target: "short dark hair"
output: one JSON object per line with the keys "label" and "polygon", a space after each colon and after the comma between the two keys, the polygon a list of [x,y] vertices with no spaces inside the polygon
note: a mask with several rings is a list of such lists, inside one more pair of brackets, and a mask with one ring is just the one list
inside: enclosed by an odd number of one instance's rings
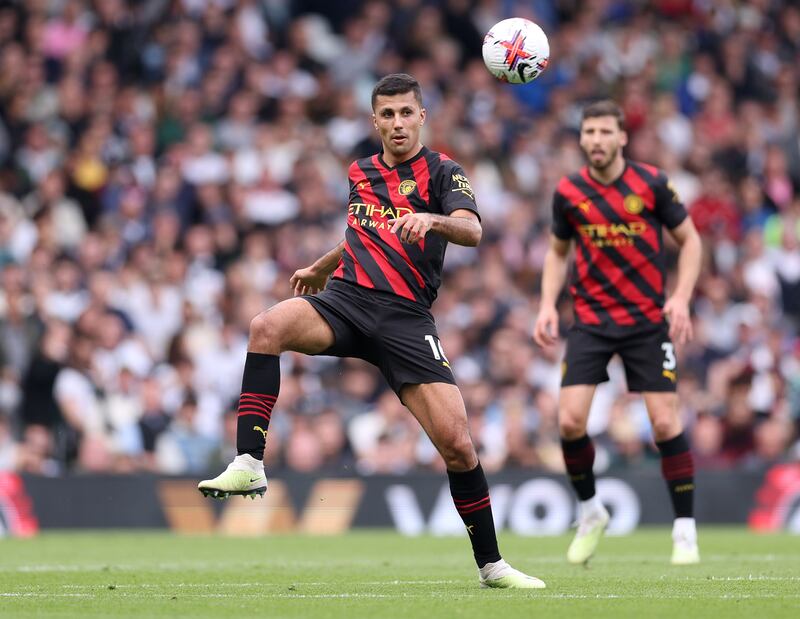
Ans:
{"label": "short dark hair", "polygon": [[420,85],[416,79],[410,75],[403,73],[396,73],[385,76],[377,83],[373,89],[371,99],[371,104],[374,111],[378,95],[390,96],[412,92],[420,107],[422,106],[422,98]]}
{"label": "short dark hair", "polygon": [[588,104],[583,108],[581,123],[589,118],[593,118],[611,116],[616,118],[620,129],[625,131],[625,117],[624,112],[620,106],[614,101],[610,99],[604,99]]}

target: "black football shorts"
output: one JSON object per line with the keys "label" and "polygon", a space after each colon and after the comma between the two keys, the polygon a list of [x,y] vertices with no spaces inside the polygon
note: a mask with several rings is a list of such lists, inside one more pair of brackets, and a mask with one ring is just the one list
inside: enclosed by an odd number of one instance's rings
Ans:
{"label": "black football shorts", "polygon": [[317,294],[303,296],[330,325],[335,335],[335,344],[318,354],[341,357],[353,357],[365,360],[378,367],[398,396],[403,385],[441,382],[455,385],[455,380],[440,342],[432,315],[425,307],[387,292],[371,290],[346,282],[334,279],[330,281],[326,289]]}
{"label": "black football shorts", "polygon": [[668,327],[663,325],[658,329],[638,333],[634,332],[628,337],[609,337],[577,327],[570,329],[567,338],[566,353],[562,369],[562,387],[574,385],[595,385],[608,380],[607,366],[613,354],[619,354],[623,362],[629,391],[634,392],[672,392],[676,391],[677,371],[677,363],[673,344],[668,334]]}

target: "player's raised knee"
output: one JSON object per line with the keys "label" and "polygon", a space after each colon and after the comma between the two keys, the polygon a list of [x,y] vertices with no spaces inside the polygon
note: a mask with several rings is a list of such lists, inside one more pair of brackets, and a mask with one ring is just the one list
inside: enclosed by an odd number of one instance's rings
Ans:
{"label": "player's raised knee", "polygon": [[280,352],[280,328],[273,315],[271,316],[269,310],[261,312],[252,319],[250,323],[249,334],[249,348],[254,351],[274,353]]}

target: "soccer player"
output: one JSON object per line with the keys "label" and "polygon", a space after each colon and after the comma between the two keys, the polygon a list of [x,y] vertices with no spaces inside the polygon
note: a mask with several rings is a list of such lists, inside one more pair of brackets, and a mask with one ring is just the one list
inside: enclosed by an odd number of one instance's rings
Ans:
{"label": "soccer player", "polygon": [[[701,243],[696,229],[664,173],[652,166],[623,158],[622,149],[627,142],[622,109],[614,102],[607,100],[589,104],[583,111],[579,143],[589,163],[578,172],[561,179],[554,194],[552,233],[543,271],[540,309],[534,328],[534,340],[543,347],[554,344],[558,335],[557,298],[566,278],[568,254],[573,240],[576,251],[570,290],[574,300],[575,325],[568,332],[559,407],[559,427],[568,477],[580,500],[577,533],[566,554],[570,563],[583,564],[593,555],[610,516],[595,494],[594,447],[587,433],[587,421],[596,385],[609,379],[605,368],[614,353],[622,357],[629,391],[643,393],[675,515],[673,530],[672,564],[690,564],[700,562],[693,509],[694,477],[693,461],[679,415],[676,391],[677,365],[673,342],[681,345],[694,337],[688,307],[700,269]],[[677,281],[671,297],[665,302],[665,261],[662,237],[664,227],[680,247]]]}
{"label": "soccer player", "polygon": [[247,355],[238,410],[237,457],[218,478],[202,481],[197,488],[206,496],[263,495],[267,485],[262,461],[271,412],[279,394],[279,354],[285,351],[362,358],[378,367],[396,394],[422,426],[446,463],[452,498],[469,534],[482,588],[544,588],[546,584],[511,567],[499,555],[486,479],[469,434],[465,406],[440,342],[430,308],[437,295],[447,242],[476,247],[483,234],[472,189],[460,166],[446,156],[422,146],[419,135],[426,118],[418,82],[407,74],[392,74],[381,79],[372,92],[373,123],[382,141],[382,153],[353,162],[349,169],[348,223],[344,241],[310,266],[296,271],[290,281],[297,298],[286,300],[257,315],[251,322]]}

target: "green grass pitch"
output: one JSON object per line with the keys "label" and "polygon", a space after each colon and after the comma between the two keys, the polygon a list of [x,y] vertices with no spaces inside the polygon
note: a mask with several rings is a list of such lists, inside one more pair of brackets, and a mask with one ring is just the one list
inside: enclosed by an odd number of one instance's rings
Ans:
{"label": "green grass pitch", "polygon": [[567,565],[564,555],[569,539],[501,536],[501,549],[510,563],[546,581],[546,591],[480,590],[466,538],[405,538],[393,532],[371,531],[336,537],[273,536],[255,539],[177,536],[167,533],[110,532],[48,533],[29,540],[0,539],[0,617],[254,617],[402,619],[460,617],[511,619],[519,617],[627,617],[800,618],[800,537],[787,535],[752,535],[741,529],[701,529],[702,564],[678,569],[667,564],[671,541],[667,529],[645,529],[627,537],[605,538],[588,568]]}

